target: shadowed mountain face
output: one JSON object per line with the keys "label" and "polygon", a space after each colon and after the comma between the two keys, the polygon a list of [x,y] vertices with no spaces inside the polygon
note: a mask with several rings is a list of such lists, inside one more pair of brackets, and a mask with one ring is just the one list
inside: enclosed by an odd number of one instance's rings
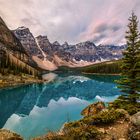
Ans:
{"label": "shadowed mountain face", "polygon": [[12,32],[12,31],[9,30],[4,22],[0,16],[0,43],[1,43],[8,49],[10,49],[14,51],[20,51],[21,53],[25,53],[25,51],[20,42],[15,36]]}
{"label": "shadowed mountain face", "polygon": [[33,33],[30,33],[29,29],[24,27],[22,27],[18,28],[18,29],[13,31],[15,35],[19,40],[28,54],[31,55],[38,55],[36,56],[41,57],[41,52],[36,43],[35,39],[32,34]]}
{"label": "shadowed mountain face", "polygon": [[8,29],[8,28],[2,19],[0,17],[0,52],[1,50],[0,55],[0,62],[2,62],[5,58],[6,60],[5,56],[7,55],[11,55],[9,56],[14,59],[14,61],[20,60],[21,61],[28,65],[29,65],[33,67],[37,67],[36,63],[34,62],[28,54],[28,53],[22,45],[20,41],[17,38],[12,31]]}

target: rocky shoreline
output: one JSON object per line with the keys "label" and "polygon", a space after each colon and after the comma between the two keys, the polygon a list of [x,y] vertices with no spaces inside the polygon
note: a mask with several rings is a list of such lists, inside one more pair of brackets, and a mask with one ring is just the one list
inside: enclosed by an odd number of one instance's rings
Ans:
{"label": "rocky shoreline", "polygon": [[21,75],[15,75],[11,74],[3,75],[0,74],[0,89],[10,88],[10,87],[14,88],[12,87],[17,87],[22,85],[26,85],[36,83],[40,83],[44,82],[43,80],[36,78],[33,76],[25,74],[23,75],[19,74]]}

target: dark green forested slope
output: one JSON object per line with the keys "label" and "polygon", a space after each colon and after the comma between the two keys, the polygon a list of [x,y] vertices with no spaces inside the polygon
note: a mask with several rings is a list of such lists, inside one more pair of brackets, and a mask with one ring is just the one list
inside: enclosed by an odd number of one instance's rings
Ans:
{"label": "dark green forested slope", "polygon": [[121,72],[121,67],[120,69],[121,65],[121,60],[116,60],[118,61],[112,61],[104,62],[97,64],[91,65],[93,66],[89,66],[82,68],[81,67],[81,71],[85,73],[94,73],[109,74],[120,74]]}
{"label": "dark green forested slope", "polygon": [[109,61],[96,64],[95,64],[88,66],[82,67],[72,68],[66,67],[62,66],[64,67],[59,67],[59,69],[58,69],[54,72],[63,73],[78,73],[76,74],[80,73],[99,74],[120,74],[121,72],[121,61],[123,60],[112,60],[114,61]]}

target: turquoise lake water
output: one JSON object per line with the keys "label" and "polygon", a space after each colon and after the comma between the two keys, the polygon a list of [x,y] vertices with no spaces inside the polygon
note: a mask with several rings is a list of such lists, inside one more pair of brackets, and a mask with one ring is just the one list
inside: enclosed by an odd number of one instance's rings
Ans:
{"label": "turquoise lake water", "polygon": [[24,86],[14,88],[10,88],[2,90],[0,90],[0,128],[5,128],[13,131],[21,135],[26,140],[38,136],[45,134],[49,131],[57,131],[62,127],[65,122],[77,120],[81,118],[80,112],[84,109],[87,105],[96,101],[102,101],[107,102],[112,101],[115,99],[121,94],[114,81],[114,80],[119,79],[119,76],[100,76],[94,75],[92,76],[63,74],[59,75],[52,73],[42,76],[49,82],[47,83],[39,84],[35,84]]}

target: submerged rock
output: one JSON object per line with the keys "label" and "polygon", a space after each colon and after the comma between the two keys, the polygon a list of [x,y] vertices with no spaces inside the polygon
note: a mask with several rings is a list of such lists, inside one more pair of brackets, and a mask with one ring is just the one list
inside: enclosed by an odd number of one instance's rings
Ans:
{"label": "submerged rock", "polygon": [[19,135],[8,130],[4,129],[0,129],[0,140],[23,140],[23,138]]}
{"label": "submerged rock", "polygon": [[90,116],[98,113],[105,109],[105,104],[102,102],[96,102],[98,103],[94,103],[85,108],[81,113],[81,115],[86,116]]}

